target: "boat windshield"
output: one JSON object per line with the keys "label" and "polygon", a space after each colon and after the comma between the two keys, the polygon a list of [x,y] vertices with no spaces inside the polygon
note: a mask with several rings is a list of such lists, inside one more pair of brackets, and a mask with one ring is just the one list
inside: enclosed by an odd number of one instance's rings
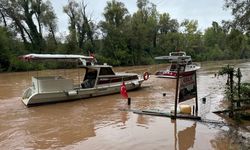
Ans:
{"label": "boat windshield", "polygon": [[192,61],[188,61],[187,64],[187,65],[191,65],[192,63]]}
{"label": "boat windshield", "polygon": [[170,71],[177,71],[177,65],[176,64],[172,64],[170,68]]}
{"label": "boat windshield", "polygon": [[184,52],[172,52],[171,51],[170,56],[186,56],[186,53]]}
{"label": "boat windshield", "polygon": [[[177,64],[172,64],[170,67],[170,71],[177,71]],[[180,72],[184,72],[185,70],[185,65],[180,65]]]}
{"label": "boat windshield", "polygon": [[101,70],[100,71],[99,75],[115,75],[115,74],[112,69],[111,67],[103,67],[99,69]]}

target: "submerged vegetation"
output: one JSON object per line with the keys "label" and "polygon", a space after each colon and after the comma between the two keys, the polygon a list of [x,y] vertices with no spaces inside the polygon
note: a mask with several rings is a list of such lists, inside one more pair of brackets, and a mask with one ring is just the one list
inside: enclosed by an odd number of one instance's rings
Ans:
{"label": "submerged vegetation", "polygon": [[[240,68],[237,69],[237,70],[233,67],[228,65],[226,66],[221,68],[220,72],[219,70],[219,75],[227,75],[227,80],[225,93],[226,95],[226,100],[227,98],[230,102],[229,111],[228,109],[229,115],[229,117],[231,117],[239,121],[242,119],[249,120],[250,120],[250,113],[247,111],[250,107],[250,83],[241,83],[242,74],[241,73]],[[235,79],[237,79],[236,83],[235,80]],[[228,111],[223,111],[226,112]]]}
{"label": "submerged vegetation", "polygon": [[57,22],[57,17],[50,1],[40,0],[14,0],[8,1],[4,0],[0,0],[0,71],[16,71],[32,69],[39,69],[51,67],[60,67],[60,65],[30,65],[24,64],[18,60],[17,56],[29,53],[50,53],[73,54],[87,54],[94,53],[100,63],[106,62],[112,65],[122,66],[127,65],[135,65],[150,64],[154,63],[154,56],[165,55],[174,50],[182,50],[187,52],[196,61],[216,60],[227,59],[239,59],[250,58],[250,34],[249,11],[250,1],[244,1],[237,2],[233,0],[225,0],[225,7],[232,10],[232,14],[236,17],[232,21],[212,22],[210,27],[202,31],[199,30],[198,21],[194,20],[184,20],[180,22],[170,16],[167,12],[161,13],[157,10],[156,5],[147,0],[137,0],[137,11],[132,14],[130,14],[124,3],[114,0],[108,1],[103,12],[104,19],[97,23],[89,17],[86,11],[87,4],[73,0],[69,0],[67,5],[61,8],[68,17],[68,33],[64,36],[58,32]]}

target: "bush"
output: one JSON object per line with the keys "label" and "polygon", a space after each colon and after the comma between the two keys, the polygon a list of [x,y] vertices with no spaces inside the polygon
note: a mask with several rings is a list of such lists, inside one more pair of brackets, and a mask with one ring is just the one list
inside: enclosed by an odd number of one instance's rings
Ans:
{"label": "bush", "polygon": [[24,71],[37,70],[41,70],[46,68],[43,66],[45,65],[36,63],[32,62],[25,62],[18,59],[18,57],[14,56],[13,55],[10,59],[10,65],[8,69],[8,71]]}

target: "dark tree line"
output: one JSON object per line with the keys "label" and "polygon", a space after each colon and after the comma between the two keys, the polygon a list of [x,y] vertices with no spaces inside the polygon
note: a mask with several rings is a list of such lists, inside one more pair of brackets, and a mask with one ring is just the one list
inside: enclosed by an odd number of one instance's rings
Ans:
{"label": "dark tree line", "polygon": [[131,15],[123,3],[116,0],[111,0],[107,2],[103,12],[104,19],[96,24],[86,12],[87,5],[84,1],[80,2],[73,0],[68,0],[68,4],[61,9],[68,17],[68,35],[61,37],[57,27],[57,17],[49,0],[0,0],[0,71],[14,71],[27,69],[27,66],[18,61],[17,56],[22,54],[31,53],[54,53],[85,54],[94,53],[99,62],[106,62],[112,65],[133,65],[150,64],[154,63],[154,56],[165,55],[172,51],[180,50],[185,51],[192,56],[195,61],[218,60],[225,59],[242,59],[250,57],[250,11],[249,13],[250,2],[246,0],[239,1],[231,0],[225,0],[225,7],[231,10],[235,20],[229,21],[222,21],[221,25],[217,22],[211,22],[211,26],[203,32],[198,30],[198,21],[186,19],[180,22],[171,17],[169,13],[159,13],[156,8],[156,5],[147,0],[137,0],[137,11]]}

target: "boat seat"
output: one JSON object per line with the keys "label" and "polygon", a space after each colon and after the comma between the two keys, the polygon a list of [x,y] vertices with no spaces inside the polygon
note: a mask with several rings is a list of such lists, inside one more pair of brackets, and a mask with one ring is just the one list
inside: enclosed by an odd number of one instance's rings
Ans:
{"label": "boat seat", "polygon": [[95,80],[93,79],[87,79],[82,82],[84,83],[81,83],[82,88],[93,88],[95,83]]}

